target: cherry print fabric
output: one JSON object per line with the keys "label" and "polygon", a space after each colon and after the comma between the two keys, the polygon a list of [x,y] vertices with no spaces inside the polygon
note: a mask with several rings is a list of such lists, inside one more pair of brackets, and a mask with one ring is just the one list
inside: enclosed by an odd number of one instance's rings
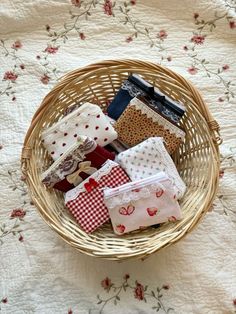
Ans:
{"label": "cherry print fabric", "polygon": [[99,106],[89,103],[85,103],[79,108],[74,110],[52,126],[44,131],[41,136],[43,144],[53,159],[56,160],[72,145],[76,142],[78,135],[85,135],[90,137],[96,141],[102,147],[108,144],[117,138],[117,134],[116,132],[104,114]]}
{"label": "cherry print fabric", "polygon": [[171,180],[177,195],[177,199],[180,199],[184,194],[186,187],[178,172],[174,163],[167,151],[163,143],[163,138],[157,137],[152,137],[139,144],[125,151],[120,153],[117,157],[117,161],[122,167],[133,181],[141,179],[146,178],[157,173],[161,171],[165,172]]}
{"label": "cherry print fabric", "polygon": [[104,202],[103,190],[106,186],[112,188],[118,186],[131,181],[122,168],[115,162],[108,160],[101,169],[96,172],[72,190],[68,191],[65,196],[65,204],[81,227],[86,233],[90,233],[94,231],[102,225],[109,220],[109,215],[108,210]]}
{"label": "cherry print fabric", "polygon": [[125,184],[119,187],[104,190],[104,202],[108,208],[114,232],[119,235],[135,230],[144,228],[156,224],[162,223],[167,221],[172,222],[181,219],[181,213],[172,182],[165,173],[161,172],[159,174],[137,181]]}

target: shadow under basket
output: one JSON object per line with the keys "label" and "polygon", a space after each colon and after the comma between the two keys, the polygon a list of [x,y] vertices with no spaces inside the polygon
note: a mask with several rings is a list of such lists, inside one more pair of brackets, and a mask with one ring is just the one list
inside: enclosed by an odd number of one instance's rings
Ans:
{"label": "shadow under basket", "polygon": [[[85,254],[111,260],[122,260],[132,258],[144,258],[157,251],[174,243],[179,240],[197,225],[201,219],[211,206],[217,191],[219,172],[219,151],[218,146],[221,142],[218,124],[212,117],[200,94],[192,84],[176,73],[162,66],[147,62],[136,60],[109,60],[90,65],[71,72],[62,78],[59,83],[55,86],[45,98],[33,117],[31,125],[26,135],[22,155],[22,170],[28,185],[32,200],[46,223],[54,230],[70,245]],[[65,207],[62,193],[55,190],[48,190],[41,182],[40,177],[43,171],[49,166],[52,161],[42,144],[40,139],[43,128],[50,126],[61,118],[66,108],[87,101],[100,105],[105,111],[109,100],[111,100],[119,89],[122,82],[128,77],[130,73],[136,73],[140,75],[170,97],[183,103],[186,107],[186,113],[180,123],[186,133],[185,141],[174,154],[173,158],[179,172],[187,186],[187,191],[180,204],[183,215],[183,219],[174,223],[166,223],[157,228],[152,227],[121,236],[114,235],[110,222],[104,225],[91,234],[86,234],[79,226]]]}

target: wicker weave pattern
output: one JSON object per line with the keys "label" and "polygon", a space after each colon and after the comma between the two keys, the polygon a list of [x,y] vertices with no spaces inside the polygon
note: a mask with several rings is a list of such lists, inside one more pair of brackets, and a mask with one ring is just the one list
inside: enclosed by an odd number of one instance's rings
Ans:
{"label": "wicker weave pattern", "polygon": [[[26,176],[31,196],[41,215],[48,225],[53,229],[68,243],[81,252],[94,256],[112,260],[119,260],[131,258],[143,258],[179,240],[193,228],[210,207],[217,191],[219,167],[219,153],[218,146],[221,142],[218,124],[212,117],[206,105],[197,90],[187,81],[179,75],[164,67],[147,62],[135,60],[111,60],[94,64],[71,72],[62,78],[60,82],[44,99],[41,105],[33,117],[31,125],[27,133],[22,154],[22,171]],[[171,97],[184,103],[187,108],[187,112],[181,124],[187,134],[184,142],[175,153],[174,160],[180,173],[188,188],[187,192],[181,202],[181,207],[183,214],[183,218],[180,222],[164,224],[158,229],[150,228],[146,230],[138,231],[119,237],[114,234],[109,223],[92,234],[86,234],[77,224],[64,206],[63,196],[60,192],[47,190],[40,181],[40,176],[43,171],[50,163],[50,157],[40,143],[42,129],[49,126],[62,117],[64,110],[78,102],[83,102],[87,101],[99,104],[104,110],[108,99],[112,99],[122,82],[131,72],[139,74],[159,88],[163,92]]]}

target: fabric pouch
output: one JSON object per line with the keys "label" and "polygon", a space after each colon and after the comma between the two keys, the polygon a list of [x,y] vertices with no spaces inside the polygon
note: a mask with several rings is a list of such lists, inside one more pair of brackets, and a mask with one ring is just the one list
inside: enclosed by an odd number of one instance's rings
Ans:
{"label": "fabric pouch", "polygon": [[180,199],[183,195],[186,189],[186,187],[178,172],[174,163],[167,151],[163,143],[163,139],[158,137],[152,137],[139,144],[117,155],[117,161],[130,177],[133,182],[140,179],[146,178],[152,175],[156,174],[161,171],[165,172],[171,180],[177,195],[177,199]]}
{"label": "fabric pouch", "polygon": [[106,161],[108,159],[115,160],[115,154],[107,150],[99,145],[93,140],[85,136],[79,136],[76,143],[71,146],[64,154],[49,167],[49,169],[42,174],[42,182],[49,188],[55,188],[64,192],[66,192],[73,188],[102,166]]}
{"label": "fabric pouch", "polygon": [[152,93],[154,90],[153,86],[149,83],[142,79],[140,76],[133,74],[128,77],[128,79],[123,82],[120,89],[117,93],[113,100],[108,107],[107,110],[108,115],[112,118],[116,120],[118,119],[129,103],[131,99],[139,95],[146,95],[146,93]]}
{"label": "fabric pouch", "polygon": [[100,146],[104,146],[108,144],[117,138],[117,133],[109,122],[99,106],[88,103],[86,103],[77,109],[76,109],[67,115],[59,121],[49,128],[42,132],[42,141],[45,147],[54,160],[56,160],[72,145],[76,142],[79,135],[84,135],[90,137],[96,141]]}
{"label": "fabric pouch", "polygon": [[171,221],[175,221],[181,219],[181,213],[171,181],[163,171],[155,175],[135,182],[131,182],[115,188],[104,190],[104,201],[109,211],[110,216],[114,231],[118,235],[122,234],[156,224]]}
{"label": "fabric pouch", "polygon": [[119,140],[128,145],[133,146],[152,136],[159,136],[164,138],[165,144],[169,153],[173,153],[184,139],[185,133],[180,127],[174,124],[166,118],[156,111],[155,111],[142,100],[135,98],[131,100],[129,105],[122,114],[115,124],[114,127],[118,134]]}
{"label": "fabric pouch", "polygon": [[114,188],[113,187],[119,186],[130,181],[129,177],[127,175],[121,167],[115,162],[108,160],[101,168],[80,184],[76,187],[66,193],[65,198],[65,204],[81,227],[86,233],[90,233],[97,229],[103,224],[109,220],[109,215],[108,210],[104,202],[103,189],[106,187]]}

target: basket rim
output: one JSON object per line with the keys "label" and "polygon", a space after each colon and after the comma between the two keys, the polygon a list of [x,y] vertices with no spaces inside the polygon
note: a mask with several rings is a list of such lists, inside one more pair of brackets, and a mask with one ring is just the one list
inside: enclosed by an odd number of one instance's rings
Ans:
{"label": "basket rim", "polygon": [[[180,75],[169,69],[160,65],[145,61],[135,60],[121,59],[119,60],[108,60],[95,63],[88,65],[70,72],[62,77],[59,82],[43,99],[40,106],[33,116],[30,126],[25,137],[24,145],[21,158],[22,171],[26,176],[26,181],[33,200],[43,220],[54,230],[58,233],[61,238],[79,251],[88,255],[95,256],[104,257],[102,253],[101,255],[89,252],[79,248],[77,243],[73,241],[72,237],[67,234],[60,223],[48,215],[41,209],[37,199],[30,189],[30,182],[32,185],[33,181],[31,174],[28,171],[30,164],[30,158],[34,139],[33,137],[34,129],[44,114],[47,109],[47,103],[56,99],[58,93],[69,86],[69,84],[73,84],[72,78],[79,73],[79,79],[89,71],[99,71],[99,68],[106,67],[124,65],[134,66],[138,63],[144,66],[148,66],[152,68],[160,70],[175,78],[191,91],[196,98],[199,111],[199,113],[204,119],[208,128],[212,141],[211,146],[215,160],[215,165],[214,177],[211,178],[217,187],[219,179],[218,176],[217,170],[219,170],[219,145],[221,141],[219,134],[219,125],[213,118],[208,108],[197,89],[187,80]],[[201,213],[192,222],[184,232],[180,232],[180,235],[174,236],[169,242],[164,244],[161,248],[166,247],[178,241],[193,229],[207,212],[211,205],[217,192],[217,188],[211,193],[210,197],[207,203],[201,211]],[[117,257],[109,256],[105,259],[117,260]],[[124,253],[122,258],[118,259],[124,259],[131,258]],[[149,252],[148,255],[154,252]]]}

